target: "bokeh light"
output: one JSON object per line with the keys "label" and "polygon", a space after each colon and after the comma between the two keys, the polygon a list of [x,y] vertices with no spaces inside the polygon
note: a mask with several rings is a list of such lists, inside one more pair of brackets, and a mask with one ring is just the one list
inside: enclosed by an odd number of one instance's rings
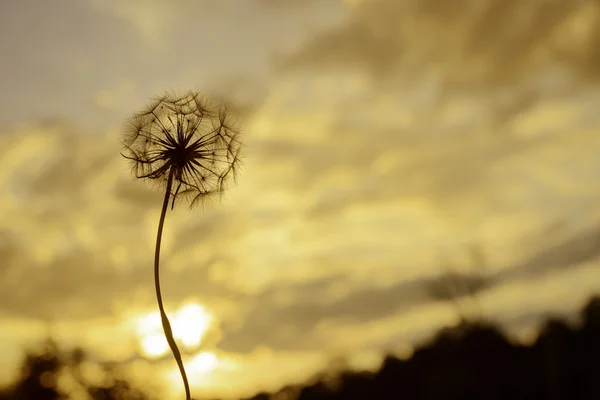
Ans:
{"label": "bokeh light", "polygon": [[[179,309],[172,313],[171,322],[174,336],[176,340],[181,342],[186,348],[194,348],[200,345],[204,336],[209,329],[213,319],[203,306],[197,303],[191,303],[183,306]],[[138,317],[136,325],[136,331],[144,354],[150,357],[157,357],[162,356],[169,351],[169,347],[163,333],[159,311],[154,311]]]}

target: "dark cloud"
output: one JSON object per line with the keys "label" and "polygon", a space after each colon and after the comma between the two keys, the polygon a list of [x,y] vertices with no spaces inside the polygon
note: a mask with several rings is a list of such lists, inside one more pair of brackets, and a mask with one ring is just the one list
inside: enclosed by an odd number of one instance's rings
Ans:
{"label": "dark cloud", "polygon": [[[30,134],[8,134],[5,138],[9,145],[1,149],[10,155],[11,151],[21,151],[15,168],[23,174],[10,175],[6,199],[11,200],[11,195],[21,196],[20,213],[6,213],[0,234],[0,314],[33,318],[58,318],[62,320],[75,320],[110,315],[115,311],[114,306],[132,293],[147,292],[148,303],[154,304],[152,265],[154,251],[147,246],[145,218],[150,210],[160,210],[161,193],[127,175],[127,163],[121,158],[117,140],[110,135],[98,135],[88,132],[79,132],[59,119],[42,121],[31,129]],[[163,252],[162,262],[165,267],[165,299],[168,304],[176,304],[192,296],[206,299],[225,296],[235,298],[235,294],[220,283],[211,281],[206,269],[219,258],[219,254],[207,254],[207,260],[196,262],[185,257],[190,248],[201,240],[213,239],[223,221],[223,215],[206,212],[198,216],[198,222],[179,231],[175,225],[164,235],[173,235],[180,271],[169,267],[172,259],[168,252]],[[26,223],[22,226],[23,216],[27,216]]]}
{"label": "dark cloud", "polygon": [[600,223],[596,225],[567,235],[559,240],[546,241],[543,236],[539,238],[538,246],[542,248],[531,256],[531,257],[521,262],[502,271],[493,277],[494,282],[508,281],[518,279],[535,279],[558,270],[571,267],[581,263],[596,260],[600,255]]}
{"label": "dark cloud", "polygon": [[[119,21],[94,12],[85,1],[58,0],[52,4],[31,0],[3,3],[0,15],[0,48],[4,61],[0,67],[0,81],[4,93],[0,100],[0,124],[12,124],[55,115],[69,115],[84,123],[99,120],[97,111],[81,110],[89,94],[101,89],[114,82],[114,68],[124,68],[133,75],[141,72],[127,68],[136,57],[141,54],[133,31]],[[21,51],[22,44],[27,44],[27,51]],[[123,53],[122,48],[129,48]],[[120,47],[113,45],[118,42]]]}
{"label": "dark cloud", "polygon": [[[6,316],[16,316],[28,318],[33,318],[71,320],[109,314],[116,298],[116,293],[123,293],[133,283],[139,284],[141,277],[124,276],[115,272],[112,268],[107,267],[103,268],[98,265],[97,257],[80,250],[76,250],[58,257],[51,265],[43,266],[37,266],[29,260],[29,264],[25,262],[20,263],[18,271],[13,271],[13,279],[8,280],[5,273],[0,282],[0,311]],[[18,250],[24,253],[24,248]]]}
{"label": "dark cloud", "polygon": [[[283,285],[269,289],[254,298],[254,304],[243,325],[235,330],[224,329],[223,339],[218,346],[227,351],[249,352],[257,345],[265,345],[276,350],[319,349],[324,343],[318,343],[313,335],[314,328],[321,322],[328,322],[344,324],[365,324],[389,316],[395,315],[423,303],[428,299],[427,286],[430,282],[430,278],[422,278],[400,282],[386,287],[369,287],[351,290],[349,294],[339,299],[332,300],[327,293],[328,288],[334,284],[343,286],[352,284],[341,276],[334,276],[294,285]],[[283,293],[293,299],[293,304],[280,305],[277,300]],[[332,331],[331,340],[335,340],[335,333]]]}
{"label": "dark cloud", "polygon": [[[350,290],[346,296],[332,300],[327,293],[331,285],[352,285],[345,276],[337,275],[298,284],[283,284],[269,288],[258,295],[248,299],[253,305],[242,325],[234,329],[224,326],[223,338],[218,347],[226,351],[249,352],[258,345],[264,345],[276,350],[303,350],[321,348],[325,345],[312,334],[319,323],[361,325],[398,315],[434,299],[438,290],[452,290],[447,281],[444,267],[440,266],[438,275],[401,281],[386,287],[369,287]],[[480,293],[499,286],[519,281],[536,279],[543,275],[551,274],[562,268],[572,267],[576,270],[579,263],[596,259],[600,253],[600,230],[595,226],[586,231],[568,236],[561,242],[542,245],[543,237],[538,238],[543,250],[524,260],[497,273],[488,273],[484,270],[479,271],[480,265],[474,265],[473,275],[455,275],[466,284],[473,283],[481,286],[473,291]],[[536,311],[532,314],[498,316],[500,322],[508,323],[516,318],[534,322],[541,311]],[[378,344],[392,347],[403,341],[416,339],[423,331],[410,337],[393,338]],[[455,296],[469,296],[468,291],[450,293],[443,299],[450,300]],[[293,301],[283,304],[280,300],[283,294]],[[330,340],[335,340],[335,328],[330,335]]]}
{"label": "dark cloud", "polygon": [[[460,141],[452,134],[438,136],[413,142],[399,135],[392,135],[375,141],[375,132],[364,132],[373,139],[368,145],[345,146],[337,151],[322,145],[305,157],[303,146],[283,147],[277,152],[292,161],[298,157],[303,177],[295,182],[299,185],[335,168],[344,169],[353,177],[355,184],[329,191],[315,202],[307,211],[307,216],[316,219],[343,211],[345,207],[357,204],[374,205],[378,202],[426,193],[428,198],[441,206],[456,204],[472,196],[500,202],[505,186],[494,182],[493,171],[516,154],[547,146],[546,138],[535,138],[525,141],[503,136],[493,140],[476,140],[480,132],[462,133]],[[373,171],[373,166],[381,155],[394,148],[402,150],[388,170],[380,173]],[[343,137],[343,130],[340,126],[339,131],[340,140],[351,142],[353,137]],[[299,160],[312,159],[309,164]]]}
{"label": "dark cloud", "polygon": [[341,0],[253,0],[254,3],[262,7],[274,9],[281,9],[300,8],[317,5],[321,5],[325,3],[329,3],[336,4],[341,3]]}
{"label": "dark cloud", "polygon": [[[62,135],[60,146],[56,149],[59,150],[53,154],[54,158],[44,169],[29,186],[29,190],[33,190],[33,195],[44,196],[50,196],[62,193],[68,193],[72,196],[79,194],[88,182],[89,177],[95,176],[104,172],[108,162],[114,158],[114,154],[109,154],[110,149],[99,149],[84,155],[78,152],[90,142],[83,137],[79,137],[75,135]],[[82,157],[86,157],[86,161],[82,163]]]}
{"label": "dark cloud", "polygon": [[176,242],[177,251],[184,251],[209,237],[214,237],[222,226],[226,224],[226,216],[222,215],[219,211],[216,211],[207,215],[201,215],[195,216],[195,220],[193,224],[179,229],[174,233],[176,236],[175,242]]}
{"label": "dark cloud", "polygon": [[119,179],[114,186],[114,193],[116,198],[138,209],[150,209],[155,208],[160,205],[163,197],[159,190],[152,190],[156,188],[138,181],[134,181],[135,177],[130,179]]}
{"label": "dark cloud", "polygon": [[[148,253],[147,262],[129,265],[127,269],[120,268],[104,255],[93,254],[83,249],[75,249],[57,257],[50,263],[44,266],[36,265],[23,257],[17,265],[6,266],[6,259],[0,268],[0,314],[4,316],[15,316],[39,319],[57,319],[63,321],[82,320],[113,315],[116,305],[124,299],[134,294],[147,293],[145,297],[149,304],[154,304],[154,287],[152,269],[152,255]],[[176,305],[192,297],[206,299],[210,304],[210,299],[226,298],[234,301],[242,296],[222,284],[211,280],[207,268],[214,259],[202,264],[189,263],[185,268],[175,271],[169,268],[169,257],[164,257],[161,263],[163,270],[163,296],[167,305]],[[11,254],[24,254],[24,248],[15,248],[10,251]],[[9,252],[0,248],[1,253]]]}
{"label": "dark cloud", "polygon": [[513,0],[370,0],[359,2],[347,23],[313,39],[304,49],[286,59],[282,64],[283,69],[336,67],[359,68],[368,71],[378,78],[393,77],[404,80],[411,76],[429,72],[442,75],[444,82],[450,87],[483,87],[512,84],[554,64],[563,65],[582,77],[597,79],[600,75],[600,2],[584,0],[565,1]]}
{"label": "dark cloud", "polygon": [[20,253],[21,247],[13,234],[4,231],[0,231],[0,276],[4,277],[3,281],[8,283],[12,282],[12,283],[16,282],[16,277],[18,273],[19,265],[18,265],[22,258],[22,254]]}

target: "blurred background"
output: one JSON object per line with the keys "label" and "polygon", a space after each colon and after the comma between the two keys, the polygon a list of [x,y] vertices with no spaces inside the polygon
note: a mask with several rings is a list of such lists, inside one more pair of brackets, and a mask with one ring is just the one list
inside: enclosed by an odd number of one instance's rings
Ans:
{"label": "blurred background", "polygon": [[[197,0],[1,0],[0,17],[0,387],[18,380],[25,351],[50,338],[58,349],[85,348],[86,356],[82,374],[93,380],[101,363],[166,397],[182,395],[180,377],[161,330],[153,289],[152,260],[162,194],[132,177],[128,163],[119,155],[123,121],[164,90],[196,89],[229,102],[244,132],[245,156],[239,180],[222,199],[190,211],[184,205],[167,214],[161,263],[163,295],[196,397],[237,397],[305,380],[342,355],[353,368],[377,369],[386,352],[409,355],[415,345],[467,317],[481,314],[523,342],[534,340],[541,322],[549,316],[573,317],[600,288],[600,85],[600,0]],[[73,377],[60,380],[68,393]]]}

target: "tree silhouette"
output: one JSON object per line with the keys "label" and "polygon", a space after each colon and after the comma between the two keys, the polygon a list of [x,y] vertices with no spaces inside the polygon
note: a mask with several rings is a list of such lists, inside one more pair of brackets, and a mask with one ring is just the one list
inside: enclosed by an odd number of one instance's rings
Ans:
{"label": "tree silhouette", "polygon": [[556,319],[550,319],[543,327],[537,340],[531,346],[512,342],[496,327],[484,321],[476,321],[441,330],[433,339],[416,349],[411,359],[401,359],[391,355],[387,355],[376,372],[342,370],[336,380],[323,373],[321,380],[312,380],[304,385],[292,386],[272,394],[260,393],[249,400],[347,400],[370,399],[377,400],[400,399],[453,400],[504,400],[512,398],[562,400],[600,398],[600,296],[591,300],[582,312],[582,324],[577,330]]}
{"label": "tree silhouette", "polygon": [[469,272],[463,273],[454,271],[452,266],[447,260],[442,260],[441,267],[444,271],[442,277],[428,284],[428,289],[430,294],[434,299],[451,301],[454,305],[462,322],[482,320],[483,316],[483,312],[480,304],[477,298],[479,292],[487,287],[488,282],[483,272],[487,264],[484,253],[479,246],[471,245],[468,250],[471,263],[471,268]]}

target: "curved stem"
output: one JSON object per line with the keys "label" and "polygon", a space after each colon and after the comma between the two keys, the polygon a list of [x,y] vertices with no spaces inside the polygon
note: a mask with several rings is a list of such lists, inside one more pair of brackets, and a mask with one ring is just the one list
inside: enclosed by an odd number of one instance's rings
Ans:
{"label": "curved stem", "polygon": [[190,389],[184,366],[180,352],[174,338],[169,320],[164,309],[160,286],[159,269],[159,265],[160,251],[163,227],[172,187],[173,175],[173,170],[170,169],[161,214],[159,222],[155,249],[154,270],[155,289],[164,333],[171,350],[178,365],[184,385],[186,394],[186,400],[191,400]]}

